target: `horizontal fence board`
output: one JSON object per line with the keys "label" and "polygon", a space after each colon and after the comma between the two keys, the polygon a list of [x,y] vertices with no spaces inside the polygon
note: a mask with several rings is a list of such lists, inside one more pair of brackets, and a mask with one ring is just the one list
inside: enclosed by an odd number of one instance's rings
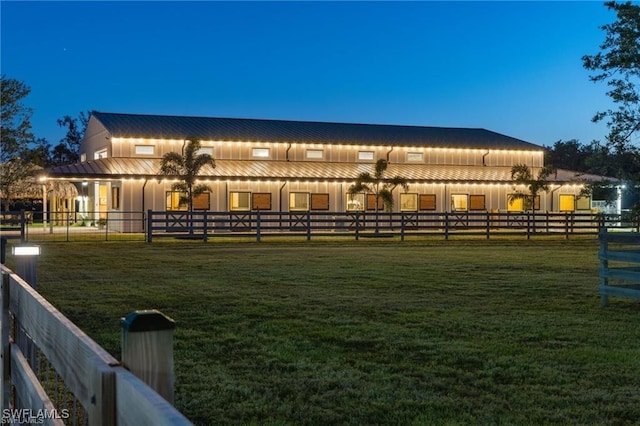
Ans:
{"label": "horizontal fence board", "polygon": [[[19,348],[15,344],[11,344],[11,370],[12,380],[15,387],[18,398],[21,403],[19,407],[14,407],[19,414],[22,408],[28,408],[31,415],[37,417],[32,419],[26,419],[25,424],[41,424],[53,426],[64,426],[61,416],[65,413],[56,411],[53,404],[41,385]],[[16,424],[23,424],[23,421],[17,421]],[[42,414],[42,418],[38,418],[38,414]],[[55,418],[55,412],[60,418]],[[3,420],[5,412],[3,412]]]}
{"label": "horizontal fence board", "polygon": [[640,233],[626,233],[604,232],[599,233],[599,240],[611,243],[634,244],[640,244]]}
{"label": "horizontal fence board", "polygon": [[116,369],[116,403],[118,410],[117,424],[120,426],[131,426],[148,425],[161,426],[165,425],[184,426],[192,425],[192,423],[158,394],[150,388],[141,380],[125,369],[121,367]]}
{"label": "horizontal fence board", "polygon": [[600,249],[599,254],[599,259],[604,260],[614,261],[629,262],[640,262],[640,250],[607,250],[606,252]]}
{"label": "horizontal fence board", "polygon": [[603,295],[621,297],[625,298],[640,299],[640,285],[619,286],[607,285],[600,285],[598,288],[600,294]]}
{"label": "horizontal fence board", "polygon": [[636,281],[640,282],[640,267],[622,267],[612,268],[600,268],[599,273],[600,278],[617,279]]}
{"label": "horizontal fence board", "polygon": [[114,405],[112,399],[113,392],[108,386],[114,382],[109,379],[110,371],[109,367],[119,365],[118,361],[91,339],[81,330],[64,316],[25,282],[13,273],[10,277],[10,310],[15,314],[16,320],[32,338],[35,343],[62,378],[67,386],[87,411],[92,424],[101,424],[106,419],[113,418]]}

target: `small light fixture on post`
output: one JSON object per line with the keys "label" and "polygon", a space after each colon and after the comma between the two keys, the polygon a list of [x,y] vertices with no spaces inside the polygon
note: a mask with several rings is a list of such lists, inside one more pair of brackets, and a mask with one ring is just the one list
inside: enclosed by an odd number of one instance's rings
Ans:
{"label": "small light fixture on post", "polygon": [[32,288],[37,289],[37,276],[36,271],[37,263],[37,259],[41,252],[40,246],[34,245],[20,245],[12,247],[12,253],[16,258],[16,273],[29,284]]}

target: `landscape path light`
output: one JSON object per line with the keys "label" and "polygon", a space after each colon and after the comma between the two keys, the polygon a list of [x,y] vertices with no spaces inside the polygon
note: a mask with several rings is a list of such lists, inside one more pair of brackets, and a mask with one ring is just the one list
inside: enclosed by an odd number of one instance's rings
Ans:
{"label": "landscape path light", "polygon": [[13,247],[12,248],[12,253],[16,258],[16,273],[29,284],[32,288],[37,289],[37,275],[36,271],[37,267],[37,259],[41,252],[40,246],[36,245],[18,245]]}

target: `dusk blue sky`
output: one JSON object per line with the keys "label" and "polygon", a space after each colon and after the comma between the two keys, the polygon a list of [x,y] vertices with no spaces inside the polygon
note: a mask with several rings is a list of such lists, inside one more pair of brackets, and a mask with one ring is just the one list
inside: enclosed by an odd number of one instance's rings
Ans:
{"label": "dusk blue sky", "polygon": [[607,127],[590,122],[595,112],[610,107],[605,85],[591,83],[580,57],[596,53],[605,36],[600,27],[616,18],[601,2],[233,2],[1,2],[1,73],[26,83],[33,90],[25,103],[34,109],[32,123],[35,134],[56,144],[65,132],[56,125],[56,118],[89,110],[109,112],[229,117],[485,128],[541,145],[551,145],[558,140],[579,139],[582,143],[604,138]]}

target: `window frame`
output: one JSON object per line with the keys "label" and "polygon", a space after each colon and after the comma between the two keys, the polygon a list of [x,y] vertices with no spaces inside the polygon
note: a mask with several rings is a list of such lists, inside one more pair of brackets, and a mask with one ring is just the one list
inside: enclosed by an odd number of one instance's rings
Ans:
{"label": "window frame", "polygon": [[366,207],[365,202],[365,194],[363,193],[352,194],[346,193],[346,203],[345,208],[347,212],[364,212]]}
{"label": "window frame", "polygon": [[271,151],[269,147],[253,147],[251,153],[252,158],[261,159],[267,159],[271,158]]}
{"label": "window frame", "polygon": [[[186,192],[180,191],[175,191],[169,190],[165,192],[165,207],[166,211],[188,211],[188,202],[184,199],[186,196]],[[174,197],[179,197],[176,201]],[[177,209],[173,207],[177,205]]]}
{"label": "window frame", "polygon": [[[305,152],[305,159],[310,160],[323,160],[324,158],[324,149],[311,148],[307,148]],[[314,155],[310,155],[311,153],[315,153]],[[317,155],[319,152],[319,156]]]}
{"label": "window frame", "polygon": [[[403,212],[405,211],[410,212],[414,212],[418,211],[418,193],[400,193],[400,211]],[[402,199],[409,199],[412,206],[405,207],[406,202],[405,204]]]}
{"label": "window frame", "polygon": [[359,150],[357,156],[357,160],[360,161],[366,162],[370,162],[374,161],[375,157],[375,151],[367,150]]}
{"label": "window frame", "polygon": [[[229,191],[229,212],[246,212],[251,211],[251,191]],[[240,201],[245,201],[238,198],[238,203],[237,203],[239,207],[234,207],[233,204],[234,200],[234,196],[247,196],[246,203],[246,207],[240,205]]]}
{"label": "window frame", "polygon": [[[576,195],[574,194],[559,194],[558,197],[558,207],[560,212],[575,212],[576,208]],[[567,202],[571,203],[571,208],[567,209],[568,208],[563,207],[563,199],[565,199],[572,200]]]}
{"label": "window frame", "polygon": [[420,194],[419,199],[419,211],[437,211],[437,194]]}
{"label": "window frame", "polygon": [[[134,147],[134,155],[139,156],[151,156],[155,155],[155,150],[156,146],[154,145],[140,144],[136,144]],[[151,152],[143,152],[149,150],[149,148]]]}
{"label": "window frame", "polygon": [[[289,211],[294,212],[305,212],[310,210],[310,196],[309,192],[293,191],[289,193]],[[298,207],[295,202],[298,196],[304,196],[306,199],[303,207]]]}
{"label": "window frame", "polygon": [[[406,153],[406,162],[409,163],[420,163],[424,162],[424,152],[421,152],[411,151]],[[419,156],[419,158],[410,158],[413,156]]]}
{"label": "window frame", "polygon": [[[468,212],[469,210],[469,194],[465,193],[452,193],[451,196],[451,211],[454,212]],[[454,198],[456,197],[464,197],[464,203],[464,208],[456,208],[455,206],[455,202]],[[459,198],[462,200],[463,198]]]}
{"label": "window frame", "polygon": [[[258,211],[268,211],[272,210],[272,193],[256,193],[251,193],[251,209]],[[268,207],[266,202],[268,201]]]}

